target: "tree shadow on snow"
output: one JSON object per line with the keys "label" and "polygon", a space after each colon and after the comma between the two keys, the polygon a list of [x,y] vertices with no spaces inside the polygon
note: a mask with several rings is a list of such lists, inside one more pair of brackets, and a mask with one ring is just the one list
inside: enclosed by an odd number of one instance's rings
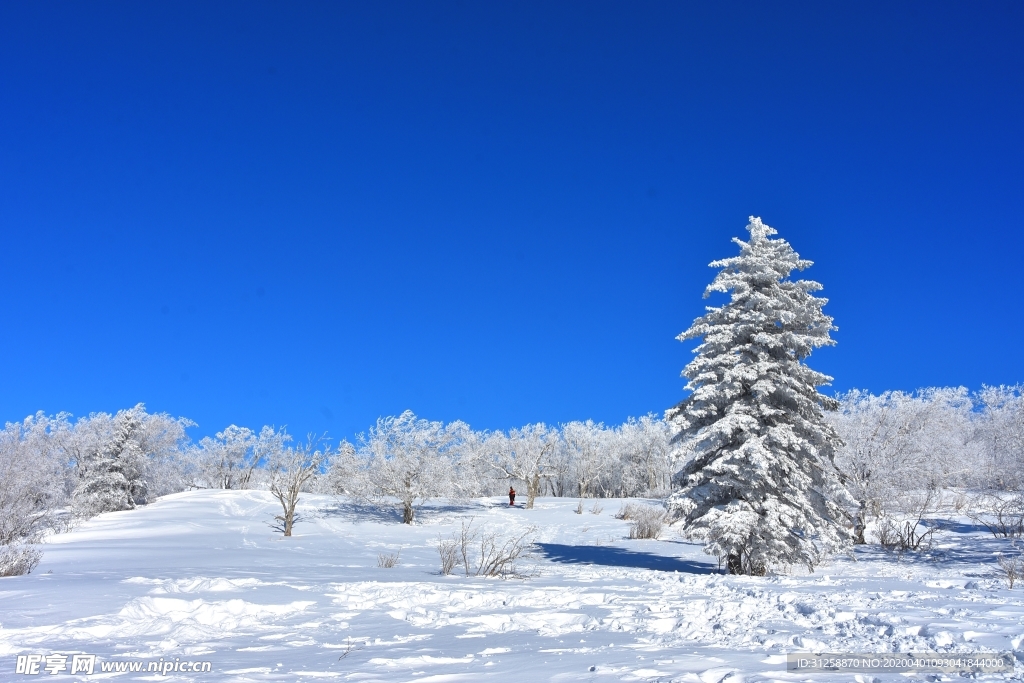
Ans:
{"label": "tree shadow on snow", "polygon": [[[1013,549],[1013,538],[996,538],[982,525],[944,519],[923,520],[922,525],[935,528],[937,532],[931,545],[916,551],[907,550],[902,553],[882,548],[874,538],[871,543],[853,546],[852,550],[858,559],[909,565],[961,565],[967,568],[977,568],[985,570],[998,563],[998,553]],[[978,576],[968,571],[964,576]]]}
{"label": "tree shadow on snow", "polygon": [[708,574],[719,573],[717,565],[709,563],[692,561],[650,553],[633,551],[611,546],[569,545],[550,543],[537,543],[536,547],[540,549],[540,554],[550,561],[571,564],[587,564],[620,567],[639,568],[670,572],[674,571],[693,574]]}
{"label": "tree shadow on snow", "polygon": [[982,533],[991,536],[991,532],[983,525],[976,523],[967,523],[957,520],[925,520],[923,525],[930,526],[935,526],[942,530],[958,533],[966,534],[971,533]]}
{"label": "tree shadow on snow", "polygon": [[[373,503],[359,502],[339,502],[331,507],[319,508],[313,516],[324,518],[338,518],[353,522],[402,523],[402,509],[400,505],[392,502]],[[480,509],[480,506],[472,503],[463,504],[457,503],[435,503],[416,507],[414,522],[428,521],[442,515],[465,513]]]}
{"label": "tree shadow on snow", "polygon": [[393,505],[380,505],[368,503],[351,503],[347,502],[338,504],[325,508],[319,508],[314,515],[323,518],[339,518],[354,522],[359,522],[402,523],[402,514],[400,509]]}

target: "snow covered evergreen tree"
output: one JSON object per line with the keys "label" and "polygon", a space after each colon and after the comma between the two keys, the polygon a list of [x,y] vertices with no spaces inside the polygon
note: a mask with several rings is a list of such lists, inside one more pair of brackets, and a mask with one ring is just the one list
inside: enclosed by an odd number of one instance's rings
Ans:
{"label": "snow covered evergreen tree", "polygon": [[691,395],[665,415],[681,431],[675,439],[693,454],[675,477],[682,488],[668,500],[689,537],[705,541],[705,551],[725,562],[730,574],[763,574],[773,566],[803,564],[812,569],[823,557],[850,542],[842,508],[850,499],[840,484],[832,459],[840,438],[825,421],[823,411],[835,409],[838,403],[816,391],[833,378],[810,369],[803,361],[817,347],[835,344],[829,333],[836,328],[821,309],[827,300],[811,295],[822,287],[814,281],[788,279],[793,270],[805,270],[812,262],[801,259],[785,240],[769,238],[777,231],[751,216],[747,243],[735,237],[741,255],[712,262],[709,266],[722,269],[705,291],[705,298],[716,292],[731,294],[729,303],[711,308],[678,337],[679,341],[702,339],[684,372]]}
{"label": "snow covered evergreen tree", "polygon": [[142,445],[145,413],[144,406],[140,404],[129,410],[119,411],[113,420],[112,432],[104,444],[86,453],[80,465],[81,469],[80,480],[73,494],[73,507],[79,516],[91,516],[105,512],[131,509],[146,502],[148,485],[144,478],[145,458],[146,454]]}

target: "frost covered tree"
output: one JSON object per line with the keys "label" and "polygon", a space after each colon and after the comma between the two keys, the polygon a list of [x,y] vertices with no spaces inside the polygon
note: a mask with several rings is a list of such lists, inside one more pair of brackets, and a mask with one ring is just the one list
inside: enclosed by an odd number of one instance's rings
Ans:
{"label": "frost covered tree", "polygon": [[189,484],[189,465],[183,455],[188,440],[185,429],[195,424],[186,418],[174,418],[165,413],[149,414],[142,403],[133,408],[119,411],[116,415],[96,412],[71,423],[65,413],[51,419],[50,439],[66,465],[65,475],[67,490],[72,496],[72,506],[76,515],[86,517],[103,512],[131,508],[151,498],[185,489]]}
{"label": "frost covered tree", "polygon": [[346,440],[343,440],[330,460],[330,464],[324,473],[316,478],[313,487],[316,493],[359,495],[367,490],[366,476],[366,470],[353,445]]}
{"label": "frost covered tree", "polygon": [[669,431],[666,422],[647,414],[639,419],[630,418],[615,430],[614,444],[619,456],[621,475],[619,491],[622,496],[649,495],[663,497],[669,493],[672,461],[670,457]]}
{"label": "frost covered tree", "polygon": [[61,458],[53,443],[52,431],[66,424],[66,416],[62,415],[55,419],[48,418],[40,412],[19,423],[8,423],[0,433],[0,547],[22,541],[36,541],[44,532],[58,525],[58,510],[65,501]]}
{"label": "frost covered tree", "polygon": [[191,449],[191,458],[194,464],[194,469],[192,486],[199,488],[245,489],[252,488],[270,456],[282,451],[291,438],[283,429],[278,430],[271,426],[264,426],[258,435],[248,428],[231,425],[212,437],[204,437],[197,448]]}
{"label": "frost covered tree", "polygon": [[1015,491],[1024,491],[1024,386],[985,386],[978,394],[977,399],[983,408],[979,437],[987,456],[985,481],[974,482],[976,486]]}
{"label": "frost covered tree", "polygon": [[574,465],[573,470],[577,495],[581,498],[609,495],[606,486],[608,473],[616,469],[619,463],[615,461],[613,452],[610,447],[612,442],[610,431],[602,424],[587,420],[570,422],[562,425],[562,444]]}
{"label": "frost covered tree", "polygon": [[191,420],[181,417],[176,418],[166,413],[147,413],[143,411],[141,415],[142,421],[142,430],[137,436],[140,449],[145,455],[142,465],[142,471],[148,487],[147,499],[151,500],[160,496],[185,490],[189,487],[189,471],[190,464],[185,456],[189,440],[186,432],[187,428],[197,426]]}
{"label": "frost covered tree", "polygon": [[475,483],[471,478],[463,478],[460,474],[470,475],[470,468],[462,468],[461,457],[474,436],[468,425],[460,421],[446,424],[419,419],[409,410],[396,417],[380,418],[366,436],[361,437],[361,451],[369,460],[367,481],[371,495],[379,497],[393,497],[398,499],[402,507],[404,524],[412,524],[416,505],[433,498],[450,498],[460,495]]}
{"label": "frost covered tree", "polygon": [[256,440],[256,435],[248,428],[230,425],[222,431],[217,433],[212,437],[204,437],[199,444],[199,448],[194,451],[199,478],[207,487],[225,489],[242,489],[246,488],[254,470],[259,463],[252,453]]}
{"label": "frost covered tree", "polygon": [[812,295],[822,287],[814,281],[789,279],[792,272],[810,267],[784,239],[770,239],[777,232],[753,216],[748,224],[749,242],[734,238],[741,254],[709,264],[721,270],[705,291],[705,298],[716,292],[730,295],[730,302],[710,308],[677,338],[681,340],[701,339],[684,371],[690,396],[665,414],[678,428],[677,440],[693,455],[675,476],[681,487],[668,501],[689,537],[704,541],[706,552],[719,558],[732,574],[762,574],[773,566],[803,564],[812,569],[826,554],[843,547],[849,539],[841,506],[849,502],[835,472],[833,457],[840,440],[822,412],[837,408],[837,401],[816,391],[832,379],[808,367],[803,361],[818,347],[835,344],[829,333],[835,329],[832,319],[821,311],[827,300]]}
{"label": "frost covered tree", "polygon": [[552,468],[551,457],[559,443],[559,434],[557,430],[548,427],[541,423],[510,430],[508,435],[499,432],[489,435],[484,442],[485,449],[493,454],[489,463],[502,479],[522,481],[526,486],[526,509],[532,509],[536,499],[540,494],[542,484]]}
{"label": "frost covered tree", "polygon": [[285,439],[278,440],[279,447],[268,454],[266,466],[268,470],[270,492],[282,506],[282,514],[274,517],[276,522],[273,527],[289,538],[292,534],[293,526],[299,519],[296,514],[300,493],[304,491],[311,480],[327,465],[331,457],[330,448],[322,438],[318,439],[310,435],[305,443],[293,448],[284,448]]}
{"label": "frost covered tree", "polygon": [[913,495],[933,491],[962,480],[967,473],[978,471],[979,458],[972,417],[972,403],[965,388],[931,388],[913,392],[888,391],[876,396],[862,390],[854,390],[840,396],[840,409],[828,416],[844,443],[838,450],[835,461],[847,489],[858,503],[854,518],[854,543],[866,543],[865,532],[870,517],[877,518],[892,512],[907,512],[906,505],[925,498]]}
{"label": "frost covered tree", "polygon": [[81,476],[73,496],[73,506],[78,514],[88,516],[110,511],[133,509],[137,504],[146,502],[148,484],[144,478],[145,452],[142,446],[144,407],[140,404],[129,410],[120,411],[113,420],[108,438],[100,445],[86,454],[82,466]]}

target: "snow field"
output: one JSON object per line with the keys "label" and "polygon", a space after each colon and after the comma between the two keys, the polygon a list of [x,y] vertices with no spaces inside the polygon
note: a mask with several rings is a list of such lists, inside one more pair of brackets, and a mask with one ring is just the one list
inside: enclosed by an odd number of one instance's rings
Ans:
{"label": "snow field", "polygon": [[[603,501],[603,513],[575,515],[576,499],[539,499],[536,510],[510,509],[497,498],[428,506],[411,526],[399,524],[399,514],[325,496],[305,496],[295,537],[285,539],[267,527],[277,504],[265,491],[194,491],[168,496],[138,510],[100,515],[70,533],[50,537],[42,564],[29,576],[0,579],[0,680],[13,680],[17,654],[90,653],[105,659],[190,657],[213,661],[212,674],[177,674],[177,681],[291,681],[317,678],[346,681],[448,681],[514,678],[519,681],[686,681],[693,683],[749,681],[854,681],[852,674],[787,674],[784,654],[796,651],[1016,651],[1024,641],[1024,592],[1008,590],[997,576],[993,553],[1009,545],[963,523],[944,533],[938,548],[927,556],[898,560],[871,547],[857,549],[857,562],[843,557],[815,572],[761,578],[721,576],[714,561],[669,529],[660,540],[628,541],[628,523],[612,517],[622,501]],[[508,533],[536,525],[538,550],[523,566],[530,578],[505,580],[440,575],[436,541],[470,518],[481,531]],[[401,552],[397,568],[377,568],[378,552]],[[152,674],[125,674],[123,680],[169,680]]]}

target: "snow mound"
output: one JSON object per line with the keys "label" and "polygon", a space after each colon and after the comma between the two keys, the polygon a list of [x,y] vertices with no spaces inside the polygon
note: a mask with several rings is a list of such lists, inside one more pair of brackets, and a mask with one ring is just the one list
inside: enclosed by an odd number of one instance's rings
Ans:
{"label": "snow mound", "polygon": [[250,578],[237,579],[217,578],[206,578],[200,577],[180,579],[155,579],[143,577],[132,577],[124,580],[125,583],[129,583],[155,586],[150,590],[150,594],[177,593],[226,592],[255,588],[266,584],[258,579]]}

